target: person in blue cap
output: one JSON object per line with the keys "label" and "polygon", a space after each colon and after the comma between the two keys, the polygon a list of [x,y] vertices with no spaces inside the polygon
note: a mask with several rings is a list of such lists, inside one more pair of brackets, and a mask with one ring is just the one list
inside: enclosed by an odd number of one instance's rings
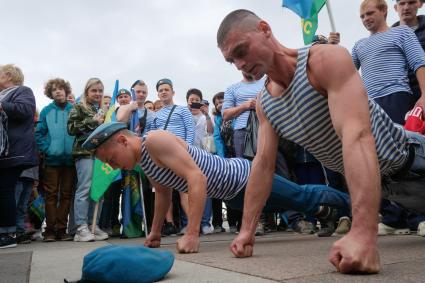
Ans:
{"label": "person in blue cap", "polygon": [[[171,201],[172,189],[182,192],[188,193],[189,203],[188,224],[186,233],[177,242],[177,250],[181,253],[193,253],[199,251],[199,242],[200,224],[206,197],[222,199],[232,208],[241,210],[243,208],[244,194],[251,168],[250,161],[240,158],[225,158],[211,154],[199,148],[189,145],[180,138],[166,131],[160,130],[151,131],[142,139],[126,129],[126,123],[111,123],[101,125],[88,137],[83,146],[86,150],[92,150],[97,158],[113,167],[130,170],[139,164],[153,185],[156,190],[154,218],[151,231],[144,244],[149,247],[160,247],[161,230],[165,215]],[[274,212],[290,209],[313,215],[317,218],[334,221],[337,209],[349,211],[350,207],[350,201],[348,195],[324,185],[298,185],[280,176],[274,175],[271,194],[265,205],[265,211]]]}

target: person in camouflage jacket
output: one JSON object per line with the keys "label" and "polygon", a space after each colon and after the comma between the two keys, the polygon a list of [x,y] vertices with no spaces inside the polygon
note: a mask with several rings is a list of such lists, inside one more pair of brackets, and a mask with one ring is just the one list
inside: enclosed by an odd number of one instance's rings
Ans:
{"label": "person in camouflage jacket", "polygon": [[80,241],[85,242],[97,240],[104,240],[108,238],[108,234],[101,230],[97,225],[100,214],[100,207],[97,216],[95,227],[95,233],[92,235],[89,225],[91,222],[95,204],[90,198],[90,189],[92,180],[94,160],[93,156],[89,151],[82,149],[81,146],[91,132],[104,122],[104,114],[99,108],[102,99],[104,87],[100,79],[94,78],[90,78],[86,84],[84,92],[79,103],[75,104],[69,115],[68,122],[68,134],[75,136],[75,140],[72,153],[75,160],[78,180],[74,203],[74,217],[75,223],[78,227],[74,237],[74,241]]}

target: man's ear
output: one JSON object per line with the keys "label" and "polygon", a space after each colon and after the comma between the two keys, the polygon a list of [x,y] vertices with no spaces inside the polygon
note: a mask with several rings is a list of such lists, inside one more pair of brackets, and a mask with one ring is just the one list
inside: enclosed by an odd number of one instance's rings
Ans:
{"label": "man's ear", "polygon": [[128,141],[128,140],[126,136],[122,134],[118,134],[117,139],[116,137],[116,141],[118,144],[127,145]]}

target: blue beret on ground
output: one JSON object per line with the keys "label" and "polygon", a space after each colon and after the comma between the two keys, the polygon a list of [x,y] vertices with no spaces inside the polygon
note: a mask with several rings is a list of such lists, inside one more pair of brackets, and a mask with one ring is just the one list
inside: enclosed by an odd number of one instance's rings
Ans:
{"label": "blue beret on ground", "polygon": [[167,84],[171,86],[172,89],[173,87],[173,85],[171,80],[166,78],[159,80],[156,85],[156,90],[158,91],[159,86],[163,84]]}
{"label": "blue beret on ground", "polygon": [[93,250],[84,257],[82,280],[107,283],[144,283],[157,281],[163,278],[171,269],[174,262],[174,255],[169,251],[148,248],[143,246],[131,246],[110,245]]}
{"label": "blue beret on ground", "polygon": [[94,150],[108,139],[114,134],[119,131],[127,128],[127,124],[126,123],[116,122],[112,122],[110,123],[106,123],[101,125],[94,130],[89,136],[83,144],[82,147],[87,150]]}

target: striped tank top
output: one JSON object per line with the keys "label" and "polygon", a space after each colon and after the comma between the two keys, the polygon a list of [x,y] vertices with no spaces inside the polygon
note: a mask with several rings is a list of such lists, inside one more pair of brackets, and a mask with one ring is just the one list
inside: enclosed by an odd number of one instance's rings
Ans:
{"label": "striped tank top", "polygon": [[[246,186],[250,172],[250,161],[239,158],[231,158],[227,159],[209,153],[194,146],[188,145],[188,152],[206,177],[207,179],[207,196],[213,198],[228,200],[233,198]],[[141,160],[140,165],[146,175],[163,186],[182,192],[187,192],[188,188],[186,180],[178,176],[168,168],[159,167],[151,158],[143,141],[142,146]]]}
{"label": "striped tank top", "polygon": [[[327,98],[316,91],[309,82],[306,68],[310,45],[298,50],[297,64],[293,80],[280,97],[272,97],[265,87],[260,100],[265,114],[274,129],[280,137],[293,141],[306,149],[326,167],[337,172],[344,174],[342,150],[342,144],[333,127],[329,111]],[[400,127],[396,126],[381,108],[370,99],[368,103],[372,124],[372,132],[375,139],[377,153],[382,175],[389,175],[400,170],[407,160],[408,154],[408,149],[406,145],[406,132]]]}

